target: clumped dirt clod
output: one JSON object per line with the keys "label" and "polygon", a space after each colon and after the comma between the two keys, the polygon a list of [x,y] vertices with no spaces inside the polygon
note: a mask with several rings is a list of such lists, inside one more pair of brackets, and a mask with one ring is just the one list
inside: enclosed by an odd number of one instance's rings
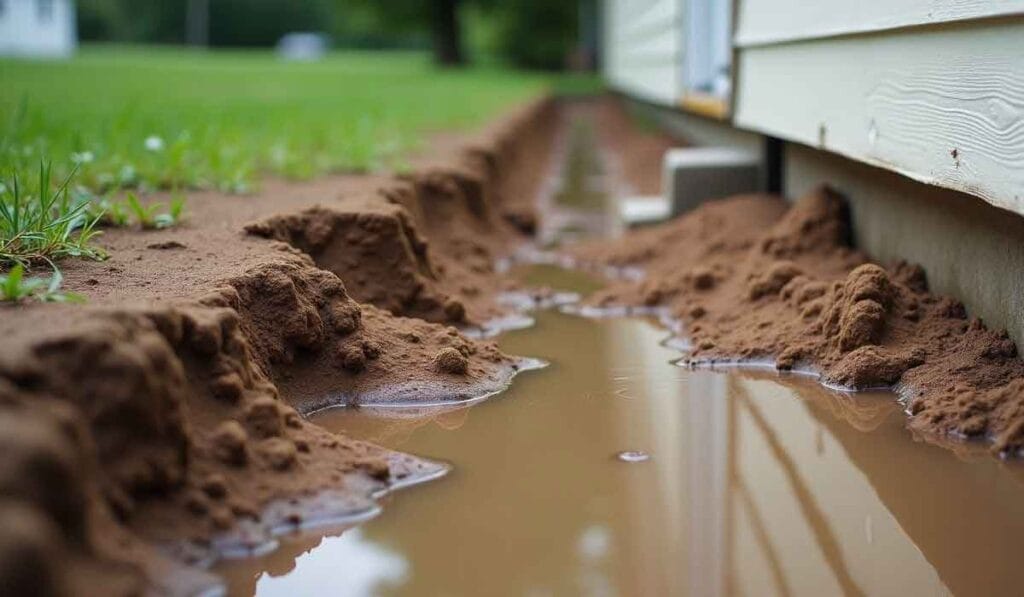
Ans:
{"label": "clumped dirt clod", "polygon": [[790,205],[772,196],[740,196],[707,203],[665,225],[635,232],[614,243],[596,243],[575,248],[575,256],[585,264],[640,267],[647,273],[642,281],[617,281],[590,299],[595,306],[641,305],[662,307],[683,323],[694,348],[688,359],[692,365],[769,360],[780,369],[813,369],[829,384],[858,389],[895,387],[908,404],[911,426],[932,438],[964,437],[989,439],[997,453],[1016,456],[1024,446],[1024,365],[1006,332],[989,330],[979,319],[969,318],[960,302],[929,293],[923,269],[902,262],[883,268],[849,245],[849,224],[843,198],[825,187],[805,196]]}
{"label": "clumped dirt clod", "polygon": [[[494,300],[494,260],[519,237],[501,213],[528,201],[546,153],[553,106],[545,101],[525,106],[476,136],[438,137],[429,158],[413,158],[411,174],[403,176],[349,176],[298,186],[268,181],[263,192],[246,198],[199,192],[190,197],[190,222],[167,231],[108,230],[104,238],[110,261],[66,263],[65,287],[89,296],[89,305],[24,304],[0,309],[0,448],[0,521],[1,587],[32,586],[48,594],[139,594],[148,590],[195,594],[211,586],[211,577],[180,566],[216,554],[212,541],[245,526],[286,522],[264,519],[266,507],[280,501],[311,499],[328,489],[361,503],[410,473],[408,467],[440,467],[408,456],[394,471],[395,453],[325,431],[301,415],[331,405],[468,399],[501,389],[518,370],[518,361],[500,352],[494,344],[468,339],[453,327],[504,313]],[[453,350],[460,360],[439,370],[435,356]],[[177,562],[158,553],[152,546],[171,547]],[[301,520],[303,514],[289,511],[288,520]]]}
{"label": "clumped dirt clod", "polygon": [[460,374],[465,374],[468,368],[468,358],[462,353],[454,348],[449,347],[441,350],[435,355],[434,361],[438,370],[445,373]]}

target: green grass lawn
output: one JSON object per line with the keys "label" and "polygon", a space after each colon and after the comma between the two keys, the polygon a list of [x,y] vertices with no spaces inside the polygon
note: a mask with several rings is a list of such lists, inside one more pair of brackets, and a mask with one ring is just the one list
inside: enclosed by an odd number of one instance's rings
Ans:
{"label": "green grass lawn", "polygon": [[265,173],[300,180],[328,173],[402,169],[402,155],[421,147],[430,131],[460,129],[478,125],[514,104],[537,96],[549,87],[566,94],[596,91],[594,76],[559,77],[518,72],[493,66],[456,70],[437,70],[423,52],[337,52],[316,63],[282,62],[269,51],[200,51],[177,48],[101,46],[84,48],[71,60],[53,61],[0,59],[0,272],[12,271],[3,283],[26,291],[0,294],[0,300],[29,295],[59,297],[54,288],[38,293],[39,282],[13,275],[13,265],[28,269],[45,264],[57,272],[56,260],[67,257],[103,258],[90,242],[97,225],[156,227],[176,224],[181,212],[180,199],[167,206],[142,206],[127,190],[137,190],[215,188],[230,192],[247,193]]}
{"label": "green grass lawn", "polygon": [[79,165],[74,184],[99,192],[121,188],[213,187],[243,193],[265,172],[300,179],[335,171],[365,171],[399,166],[402,153],[422,142],[425,131],[475,126],[512,104],[538,94],[553,80],[549,77],[494,68],[445,71],[434,68],[425,53],[336,53],[317,63],[284,63],[268,51],[201,52],[176,48],[86,47],[70,61],[0,60],[0,127],[0,171],[6,184],[16,171],[23,180],[35,179],[41,160],[51,161],[57,182]]}

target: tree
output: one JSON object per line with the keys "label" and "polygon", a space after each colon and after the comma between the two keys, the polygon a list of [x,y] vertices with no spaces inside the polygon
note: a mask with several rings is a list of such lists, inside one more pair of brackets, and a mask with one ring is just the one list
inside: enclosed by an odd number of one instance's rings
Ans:
{"label": "tree", "polygon": [[434,52],[435,60],[438,64],[445,66],[456,66],[464,64],[465,60],[462,45],[462,35],[459,14],[459,0],[434,0],[431,22],[433,33]]}
{"label": "tree", "polygon": [[346,29],[346,21],[356,21],[364,28],[372,28],[389,36],[415,36],[426,31],[431,35],[435,61],[442,66],[459,66],[465,64],[465,54],[463,50],[460,13],[461,0],[335,0],[340,28]]}

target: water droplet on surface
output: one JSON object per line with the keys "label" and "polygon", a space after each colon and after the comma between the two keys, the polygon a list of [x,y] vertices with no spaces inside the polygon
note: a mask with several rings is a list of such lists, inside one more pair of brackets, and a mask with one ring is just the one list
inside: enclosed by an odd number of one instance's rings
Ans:
{"label": "water droplet on surface", "polygon": [[643,451],[622,451],[617,454],[617,459],[618,459],[624,462],[643,462],[648,460],[651,458],[650,454]]}

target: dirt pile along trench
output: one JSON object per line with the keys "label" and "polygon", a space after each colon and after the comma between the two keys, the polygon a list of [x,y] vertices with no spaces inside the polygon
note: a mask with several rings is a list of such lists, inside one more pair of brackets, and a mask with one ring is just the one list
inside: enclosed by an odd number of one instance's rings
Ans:
{"label": "dirt pile along trench", "polygon": [[[547,166],[555,128],[564,124],[551,100],[526,105],[477,134],[435,136],[428,156],[415,157],[404,176],[336,176],[301,185],[268,180],[260,193],[243,197],[204,192],[190,194],[186,225],[161,231],[107,230],[102,241],[112,256],[107,262],[65,262],[65,287],[90,297],[87,305],[23,304],[0,309],[0,448],[0,585],[17,594],[131,594],[150,590],[195,593],[216,581],[191,564],[264,546],[275,531],[319,517],[365,516],[379,491],[443,473],[444,466],[330,433],[303,418],[324,406],[468,400],[501,390],[525,363],[461,332],[509,314],[496,295],[510,284],[494,266],[538,227],[533,200]],[[929,294],[923,271],[907,264],[879,267],[849,245],[849,224],[842,199],[824,188],[791,204],[770,196],[740,196],[709,203],[670,223],[569,250],[584,265],[641,268],[643,280],[617,280],[591,298],[592,305],[661,307],[686,324],[694,364],[739,360],[769,360],[782,369],[816,369],[828,383],[859,388],[897,385],[909,402],[912,425],[928,434],[991,438],[1000,453],[1015,454],[1024,444],[1024,370],[1012,340],[967,317],[961,303]],[[648,192],[667,137],[634,130],[621,106],[598,103],[599,141],[611,150],[632,187]]]}
{"label": "dirt pile along trench", "polygon": [[182,568],[182,562],[203,563],[226,551],[251,549],[269,540],[271,532],[314,516],[362,515],[374,508],[371,497],[382,489],[444,472],[443,466],[333,434],[305,421],[302,414],[335,404],[462,400],[501,390],[522,364],[489,343],[466,338],[452,325],[467,326],[504,314],[494,299],[499,283],[492,264],[531,224],[530,198],[546,160],[555,105],[544,100],[525,106],[476,135],[437,136],[428,157],[414,158],[408,176],[338,176],[303,185],[268,181],[257,195],[241,197],[201,191],[190,195],[186,225],[162,231],[107,230],[102,240],[112,257],[106,262],[65,262],[65,287],[90,297],[88,305],[20,304],[0,311],[0,441],[6,453],[0,464],[0,585],[14,594],[136,594],[147,590],[193,593],[214,582],[205,572]]}
{"label": "dirt pile along trench", "polygon": [[994,452],[1014,457],[1024,446],[1024,364],[1005,331],[988,330],[978,318],[969,318],[961,302],[929,293],[923,269],[903,262],[884,268],[850,246],[850,225],[843,198],[824,187],[789,204],[776,197],[751,195],[712,201],[669,223],[632,233],[615,243],[598,242],[574,248],[573,255],[584,264],[640,268],[646,273],[642,281],[617,281],[590,299],[593,307],[630,306],[661,307],[682,323],[692,348],[687,360],[694,365],[766,361],[783,370],[813,370],[826,384],[859,389],[895,387],[908,406],[911,426],[931,439],[976,438],[991,440]]}

